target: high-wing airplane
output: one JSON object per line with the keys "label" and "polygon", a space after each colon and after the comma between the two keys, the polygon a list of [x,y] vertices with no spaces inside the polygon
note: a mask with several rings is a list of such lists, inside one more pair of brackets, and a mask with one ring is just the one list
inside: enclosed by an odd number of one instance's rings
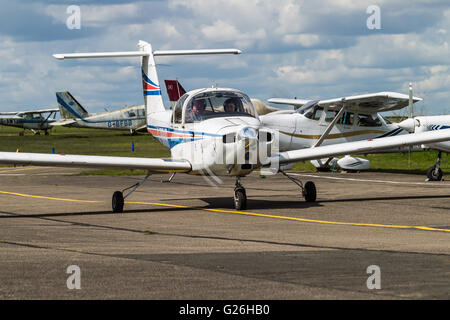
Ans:
{"label": "high-wing airplane", "polygon": [[103,129],[128,130],[133,134],[139,130],[145,130],[146,128],[145,105],[139,105],[127,107],[118,110],[92,114],[89,114],[73,96],[67,91],[63,92],[57,92],[56,96],[61,116],[61,120],[52,124],[55,126],[60,125],[72,127],[91,128]]}
{"label": "high-wing airplane", "polygon": [[[398,126],[411,133],[417,133],[421,132],[441,130],[450,128],[450,115],[439,115],[437,116],[421,116],[409,118],[399,123]],[[429,149],[438,150],[438,156],[436,161],[434,165],[427,170],[427,177],[429,181],[438,181],[442,180],[443,174],[441,167],[440,169],[441,162],[442,152],[450,153],[450,141],[441,142],[430,144],[426,144],[422,145],[422,149]]]}
{"label": "high-wing airplane", "polygon": [[[56,122],[55,118],[57,113],[59,112],[59,109],[44,109],[40,110],[19,111],[15,112],[0,112],[0,125],[11,126],[26,129],[32,130],[35,134],[39,134],[39,130],[44,130],[46,136],[48,134],[48,130],[52,127],[54,122]],[[45,116],[45,114],[49,114]],[[53,116],[51,120],[50,118]]]}
{"label": "high-wing airplane", "polygon": [[[295,110],[284,110],[270,113],[260,117],[262,124],[280,132],[280,150],[288,150],[315,147],[322,145],[329,145],[338,143],[355,141],[407,134],[408,132],[381,115],[379,112],[390,111],[403,108],[409,104],[409,95],[393,92],[380,92],[369,94],[350,96],[324,100],[315,100],[272,98],[267,101],[271,103],[293,105]],[[315,160],[310,162],[318,169],[326,169],[332,164],[347,170],[364,170],[370,167],[369,160],[355,157],[346,156],[340,159],[331,158]],[[384,150],[381,152],[397,152],[404,151],[408,149],[403,148],[399,149]],[[412,97],[412,103],[423,100],[417,97]]]}
{"label": "high-wing airplane", "polygon": [[288,163],[356,153],[363,153],[417,144],[427,144],[450,140],[450,129],[375,139],[324,146],[320,146],[280,152],[272,146],[277,145],[277,132],[263,125],[249,97],[240,90],[225,88],[206,88],[189,91],[180,98],[172,110],[166,110],[163,103],[154,57],[168,55],[241,53],[236,49],[194,50],[177,50],[153,51],[149,43],[140,40],[138,45],[141,50],[129,52],[55,54],[56,59],[110,57],[142,57],[142,72],[144,103],[146,107],[147,129],[153,136],[171,151],[171,159],[100,156],[70,155],[0,152],[0,163],[76,167],[103,168],[127,168],[148,170],[147,176],[134,185],[113,194],[112,201],[113,212],[122,212],[125,198],[133,192],[154,172],[164,172],[168,173],[181,172],[195,175],[228,176],[237,177],[234,192],[234,205],[237,210],[246,208],[247,200],[245,188],[241,185],[241,178],[255,170],[267,166],[274,173],[280,172],[285,175],[299,186],[306,201],[312,202],[316,200],[316,188],[313,182],[309,181],[304,184],[284,173],[279,166]]}

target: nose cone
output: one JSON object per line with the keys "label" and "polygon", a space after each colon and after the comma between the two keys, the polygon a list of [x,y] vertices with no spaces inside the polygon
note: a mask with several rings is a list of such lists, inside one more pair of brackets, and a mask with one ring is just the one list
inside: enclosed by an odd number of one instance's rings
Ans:
{"label": "nose cone", "polygon": [[411,133],[414,133],[415,129],[415,121],[413,118],[409,118],[399,123],[398,124],[399,127]]}
{"label": "nose cone", "polygon": [[245,127],[241,129],[238,134],[238,140],[248,139],[252,140],[257,139],[258,134],[257,132],[254,128],[250,127]]}

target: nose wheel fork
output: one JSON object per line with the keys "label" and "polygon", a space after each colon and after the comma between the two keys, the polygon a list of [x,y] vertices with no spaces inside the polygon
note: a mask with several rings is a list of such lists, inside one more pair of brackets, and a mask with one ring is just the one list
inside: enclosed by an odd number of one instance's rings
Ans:
{"label": "nose wheel fork", "polygon": [[236,181],[234,192],[234,206],[236,210],[245,210],[247,207],[247,198],[245,188],[241,185],[239,176]]}

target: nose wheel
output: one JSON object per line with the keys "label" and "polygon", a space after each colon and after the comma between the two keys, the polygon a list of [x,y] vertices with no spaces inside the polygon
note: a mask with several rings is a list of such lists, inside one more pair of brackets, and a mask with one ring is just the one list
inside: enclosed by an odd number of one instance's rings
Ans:
{"label": "nose wheel", "polygon": [[234,206],[236,210],[245,210],[247,207],[247,198],[245,188],[240,184],[240,180],[239,177],[236,181],[236,183],[234,191]]}

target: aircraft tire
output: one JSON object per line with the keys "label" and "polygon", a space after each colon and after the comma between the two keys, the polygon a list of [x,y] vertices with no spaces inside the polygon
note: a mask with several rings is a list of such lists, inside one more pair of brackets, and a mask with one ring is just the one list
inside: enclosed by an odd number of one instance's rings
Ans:
{"label": "aircraft tire", "polygon": [[115,191],[112,198],[112,209],[113,213],[121,213],[123,212],[124,202],[123,193],[119,191]]}
{"label": "aircraft tire", "polygon": [[244,188],[237,188],[236,190],[235,188],[234,202],[234,206],[236,210],[245,210],[247,206],[247,200],[246,193]]}
{"label": "aircraft tire", "polygon": [[315,185],[312,181],[309,181],[305,183],[304,190],[304,197],[306,202],[315,202],[317,193]]}
{"label": "aircraft tire", "polygon": [[435,170],[435,165],[427,170],[427,176],[430,182],[431,181],[441,181],[443,176],[443,173],[441,169],[439,167],[437,174]]}

